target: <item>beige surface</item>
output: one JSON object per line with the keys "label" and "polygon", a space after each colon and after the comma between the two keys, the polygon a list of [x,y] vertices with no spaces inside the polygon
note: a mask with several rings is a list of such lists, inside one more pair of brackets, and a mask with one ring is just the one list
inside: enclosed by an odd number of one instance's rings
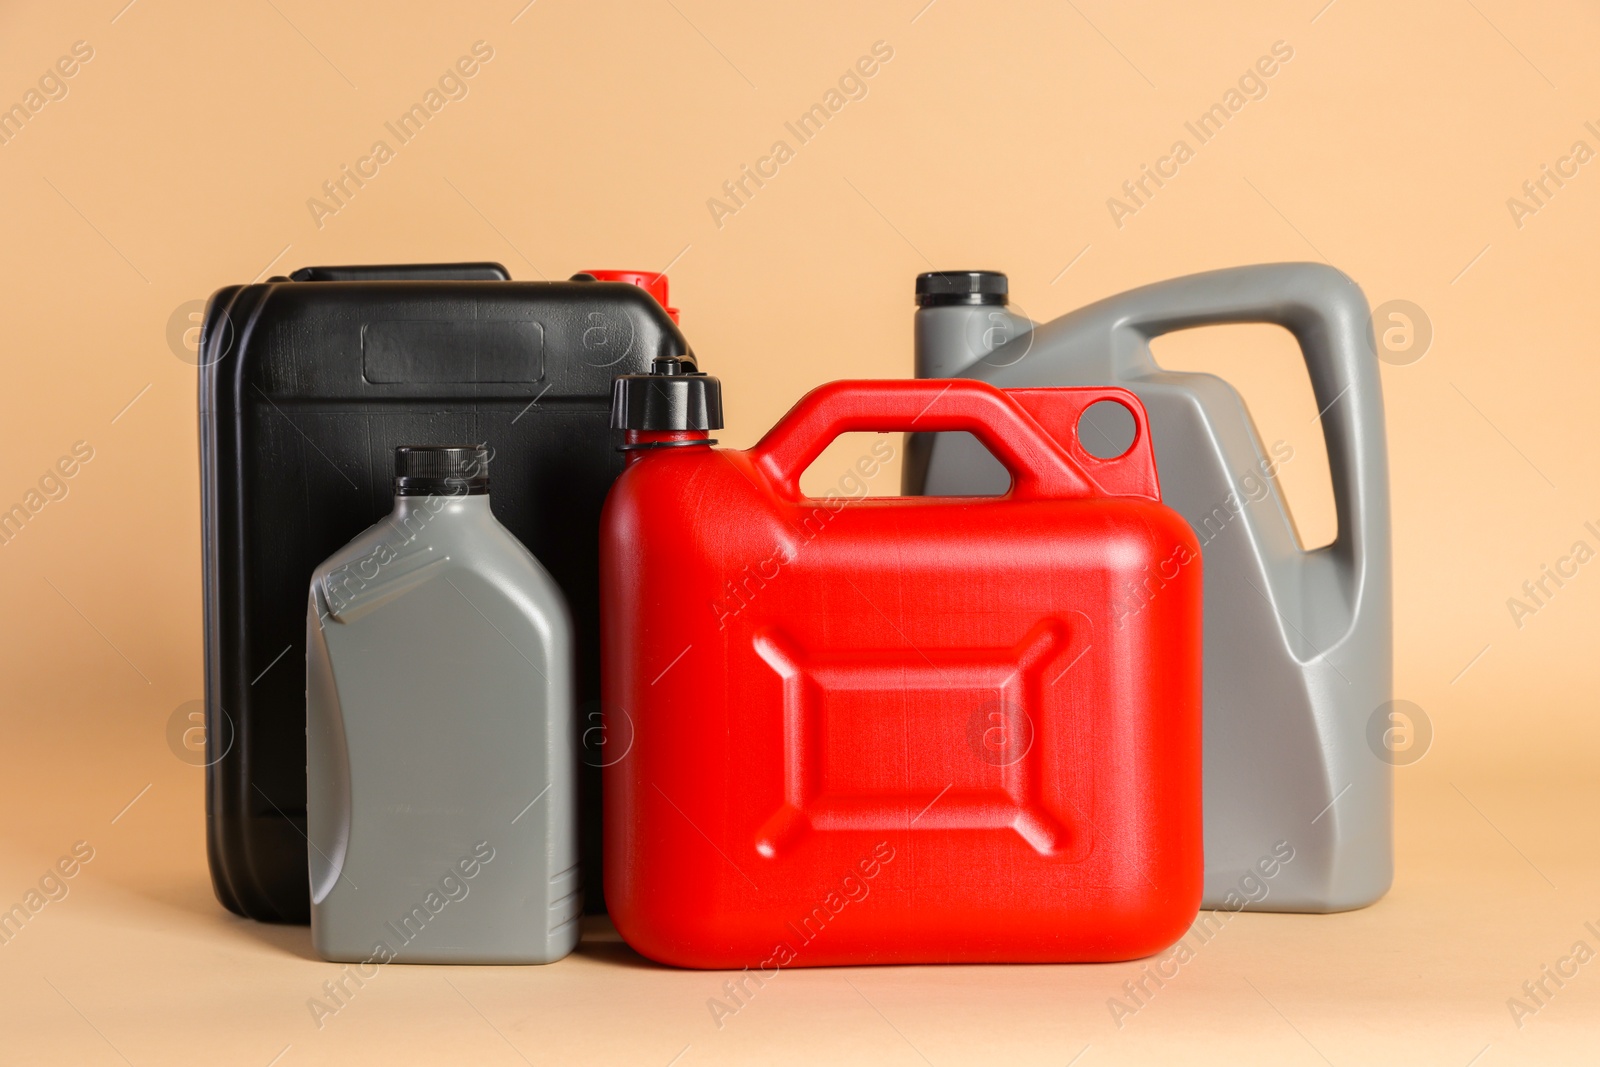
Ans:
{"label": "beige surface", "polygon": [[[1600,164],[1561,162],[1600,148],[1600,14],[1572,0],[1530,8],[1503,0],[1185,4],[904,2],[783,7],[706,0],[355,5],[115,1],[0,8],[0,108],[19,101],[81,40],[94,51],[0,150],[0,290],[6,297],[0,376],[0,508],[21,501],[78,441],[94,453],[1,551],[0,906],[16,901],[79,839],[96,856],[0,955],[0,1062],[120,1062],[223,1063],[292,1062],[451,1059],[569,1061],[581,1050],[626,1063],[792,1061],[975,1062],[1006,1048],[1017,1063],[1078,1061],[1427,1062],[1583,1062],[1600,1042],[1600,964],[1589,964],[1519,1031],[1505,1002],[1600,922],[1596,824],[1598,578],[1587,564],[1517,624],[1506,602],[1581,539],[1600,549],[1600,477],[1594,460]],[[729,445],[747,445],[808,387],[835,377],[909,373],[912,274],[933,266],[1006,269],[1019,307],[1042,318],[1146,281],[1234,263],[1324,257],[1359,280],[1376,306],[1403,299],[1421,307],[1434,336],[1423,359],[1383,368],[1395,490],[1397,695],[1425,708],[1436,734],[1426,759],[1400,771],[1398,885],[1377,908],[1344,917],[1239,917],[1119,1031],[1105,1003],[1139,967],[788,972],[718,1031],[706,1007],[717,977],[655,970],[604,944],[545,971],[387,971],[319,1031],[305,1003],[334,969],[307,960],[305,931],[265,929],[224,915],[205,884],[200,776],[167,748],[168,722],[201,693],[195,372],[167,331],[214,288],[311,263],[498,258],[525,279],[599,266],[666,268],[695,348],[726,384]],[[1315,405],[1293,350],[1279,330],[1209,330],[1161,342],[1160,359],[1225,372],[1249,399],[1264,438],[1296,446],[1282,479],[1308,543],[1333,532]],[[1119,229],[1107,205],[1280,40],[1294,50],[1252,99]],[[494,56],[333,215],[306,206],[480,40]],[[894,50],[850,101],[731,216],[707,205],[880,40]],[[1548,165],[1569,171],[1532,213],[1507,206]]]}
{"label": "beige surface", "polygon": [[[591,929],[577,954],[548,968],[387,967],[320,1023],[309,1003],[342,968],[312,958],[308,929],[263,926],[225,914],[211,896],[202,858],[199,772],[166,760],[148,793],[110,823],[146,782],[132,759],[91,776],[7,775],[5,809],[35,812],[2,857],[8,904],[78,839],[92,843],[95,858],[0,952],[1,1062],[220,1064],[350,1064],[412,1062],[669,1064],[795,1064],[1068,1064],[1196,1063],[1371,1064],[1480,1064],[1593,1064],[1600,1030],[1600,960],[1587,963],[1519,1028],[1506,1002],[1539,977],[1582,941],[1599,949],[1600,877],[1593,844],[1600,829],[1593,794],[1540,786],[1494,787],[1428,759],[1401,774],[1398,881],[1389,896],[1371,909],[1334,916],[1237,915],[1205,941],[1191,935],[1192,958],[1136,1012],[1114,1014],[1108,1002],[1143,977],[1144,963],[1080,966],[809,969],[783,971],[718,1028],[711,1006],[729,974],[670,970],[645,962],[603,929]],[[56,803],[70,784],[73,805]]]}

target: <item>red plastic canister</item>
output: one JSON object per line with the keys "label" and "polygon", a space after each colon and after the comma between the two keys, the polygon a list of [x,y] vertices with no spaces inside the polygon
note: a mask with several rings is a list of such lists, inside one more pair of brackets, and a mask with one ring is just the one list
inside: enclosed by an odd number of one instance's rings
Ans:
{"label": "red plastic canister", "polygon": [[[1176,941],[1197,913],[1201,891],[1201,549],[1185,520],[1161,503],[1145,414],[1134,394],[1117,388],[1001,390],[973,380],[835,382],[812,391],[751,450],[712,449],[706,431],[720,425],[720,401],[708,419],[704,375],[679,362],[618,384],[613,417],[628,429],[633,460],[610,492],[601,524],[603,698],[612,761],[604,774],[606,894],[612,919],[628,944],[655,961],[696,968],[746,968],[883,963],[1108,961],[1146,956]],[[970,431],[1012,472],[1010,492],[985,498],[806,498],[798,479],[834,437],[847,431]],[[1114,460],[1094,459],[1076,440],[1080,413],[1101,399],[1123,404],[1137,423],[1134,445]],[[862,461],[883,462],[889,444]]]}

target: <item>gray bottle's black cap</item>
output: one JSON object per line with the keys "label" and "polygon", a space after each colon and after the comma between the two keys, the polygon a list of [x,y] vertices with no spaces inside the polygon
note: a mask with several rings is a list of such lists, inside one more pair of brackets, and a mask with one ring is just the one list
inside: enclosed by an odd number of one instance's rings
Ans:
{"label": "gray bottle's black cap", "polygon": [[611,422],[612,428],[645,431],[687,431],[720,429],[724,426],[719,379],[700,372],[692,354],[681,357],[654,359],[648,374],[621,375],[614,379]]}
{"label": "gray bottle's black cap", "polygon": [[917,276],[915,290],[918,307],[968,306],[979,305],[1005,306],[1008,302],[1008,278],[1004,273],[991,271],[938,271],[923,273]]}
{"label": "gray bottle's black cap", "polygon": [[396,447],[395,452],[394,491],[399,496],[424,495],[479,495],[488,493],[489,484],[488,469],[490,453],[486,445],[417,445]]}

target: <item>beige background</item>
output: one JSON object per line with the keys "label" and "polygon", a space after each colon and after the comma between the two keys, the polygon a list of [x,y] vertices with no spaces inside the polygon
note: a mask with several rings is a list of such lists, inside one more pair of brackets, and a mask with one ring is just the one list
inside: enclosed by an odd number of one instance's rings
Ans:
{"label": "beige background", "polygon": [[[706,0],[332,5],[286,0],[218,4],[109,0],[0,10],[0,106],[18,102],[78,40],[94,54],[1,150],[0,508],[19,502],[79,440],[94,456],[1,552],[0,907],[15,902],[80,839],[96,856],[0,955],[0,1062],[116,1063],[392,1062],[441,1055],[495,1062],[813,1062],[1126,1062],[1590,1062],[1600,1029],[1600,963],[1587,966],[1519,1029],[1505,1002],[1600,924],[1595,703],[1600,562],[1587,566],[1518,629],[1506,602],[1580,538],[1600,550],[1600,478],[1594,465],[1600,163],[1589,162],[1519,228],[1506,201],[1581,140],[1600,150],[1600,16],[1591,5],[1474,0],[1179,4],[902,2],[759,5]],[[264,928],[224,914],[205,881],[201,774],[168,750],[168,719],[201,692],[196,372],[166,335],[212,289],[313,263],[499,259],[519,278],[561,277],[590,266],[669,269],[686,332],[726,390],[729,444],[748,445],[809,387],[835,377],[909,374],[912,275],[932,267],[1005,269],[1017,304],[1038,319],[1161,277],[1239,263],[1324,258],[1360,281],[1374,305],[1404,299],[1423,309],[1434,338],[1420,361],[1383,368],[1394,486],[1396,695],[1423,707],[1436,733],[1426,758],[1398,771],[1398,883],[1377,907],[1341,917],[1243,916],[1120,1030],[1105,1005],[1139,966],[788,972],[719,1032],[704,1007],[720,976],[660,971],[603,939],[547,969],[391,969],[319,1031],[304,1004],[338,968],[312,961],[304,930]],[[1160,343],[1163,361],[1222,372],[1242,388],[1265,438],[1296,445],[1282,482],[1309,543],[1334,532],[1316,408],[1292,343],[1270,327],[1200,331]],[[1294,54],[1220,133],[1120,229],[1105,205],[1279,40]],[[425,128],[319,228],[306,204],[480,39],[494,54]],[[759,157],[878,40],[894,50],[866,88],[720,228],[706,202]]]}

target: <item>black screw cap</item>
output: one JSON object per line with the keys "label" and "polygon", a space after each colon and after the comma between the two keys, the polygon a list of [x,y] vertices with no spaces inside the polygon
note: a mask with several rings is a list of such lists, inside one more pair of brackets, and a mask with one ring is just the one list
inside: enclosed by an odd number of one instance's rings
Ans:
{"label": "black screw cap", "polygon": [[394,490],[397,496],[438,495],[485,495],[489,488],[488,468],[490,453],[485,445],[429,445],[425,446],[400,446],[395,449],[395,467]]}
{"label": "black screw cap", "polygon": [[720,380],[700,371],[692,354],[655,359],[648,374],[623,375],[614,379],[611,424],[616,429],[665,432],[721,429],[723,425]]}
{"label": "black screw cap", "polygon": [[1004,273],[991,271],[937,271],[921,273],[916,279],[916,302],[919,307],[968,306],[982,305],[1005,306],[1008,302],[1008,278]]}

